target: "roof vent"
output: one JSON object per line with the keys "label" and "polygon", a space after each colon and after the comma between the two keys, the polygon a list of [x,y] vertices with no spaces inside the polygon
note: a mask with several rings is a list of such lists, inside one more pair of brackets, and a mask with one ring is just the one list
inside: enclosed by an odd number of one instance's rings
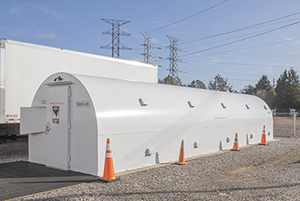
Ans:
{"label": "roof vent", "polygon": [[191,101],[188,101],[188,104],[190,108],[194,108],[195,107]]}
{"label": "roof vent", "polygon": [[143,99],[141,98],[139,98],[140,105],[143,106],[147,106],[149,104],[144,103]]}

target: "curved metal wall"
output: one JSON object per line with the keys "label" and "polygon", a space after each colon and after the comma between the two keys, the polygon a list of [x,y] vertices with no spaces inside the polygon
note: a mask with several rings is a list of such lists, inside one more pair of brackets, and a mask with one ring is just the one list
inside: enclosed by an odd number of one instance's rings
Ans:
{"label": "curved metal wall", "polygon": [[[95,108],[99,129],[98,131],[100,148],[99,156],[104,157],[104,144],[107,137],[111,137],[116,167],[116,171],[122,171],[139,167],[177,160],[181,141],[183,138],[185,142],[186,157],[204,154],[231,148],[233,144],[235,133],[239,135],[240,146],[257,143],[260,141],[263,125],[266,125],[267,139],[269,140],[273,139],[273,123],[271,110],[265,102],[256,96],[181,87],[158,84],[143,83],[76,75],[77,78],[84,84],[90,95]],[[148,147],[153,153],[149,156],[145,156],[145,151]]]}
{"label": "curved metal wall", "polygon": [[[72,161],[69,169],[95,175],[102,176],[104,166],[106,141],[109,136],[111,142],[115,171],[119,172],[171,161],[176,161],[179,155],[181,139],[185,141],[185,153],[186,157],[196,156],[232,148],[235,134],[238,133],[240,146],[259,143],[264,125],[266,126],[267,140],[273,139],[273,121],[271,111],[265,102],[255,96],[190,88],[165,85],[113,79],[64,73],[55,73],[45,80],[36,94],[32,106],[40,106],[42,101],[47,97],[47,88],[44,83],[53,82],[54,78],[60,76],[66,81],[71,81],[72,94],[71,103],[71,122],[72,126],[71,143],[71,156],[77,162]],[[31,140],[38,140],[34,144],[45,144],[46,138],[32,137]],[[76,107],[76,103],[88,103],[89,107]],[[31,149],[38,151],[43,147]]]}

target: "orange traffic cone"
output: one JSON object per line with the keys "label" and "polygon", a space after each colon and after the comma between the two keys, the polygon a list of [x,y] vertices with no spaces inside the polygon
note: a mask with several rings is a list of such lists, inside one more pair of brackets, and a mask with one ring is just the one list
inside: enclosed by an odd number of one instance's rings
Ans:
{"label": "orange traffic cone", "polygon": [[175,164],[184,165],[189,163],[185,162],[184,151],[184,140],[182,140],[181,145],[179,157],[178,163],[177,161]]}
{"label": "orange traffic cone", "polygon": [[258,144],[260,145],[267,145],[266,137],[265,130],[265,126],[264,124],[263,129],[261,141],[262,142]]}
{"label": "orange traffic cone", "polygon": [[234,142],[233,147],[231,150],[234,151],[241,151],[239,149],[238,138],[238,134],[236,133]]}
{"label": "orange traffic cone", "polygon": [[115,175],[114,169],[112,156],[112,152],[110,146],[110,140],[111,139],[107,138],[106,152],[105,159],[105,163],[103,176],[104,177],[100,178],[100,181],[106,182],[106,183],[119,180],[119,178],[116,178]]}

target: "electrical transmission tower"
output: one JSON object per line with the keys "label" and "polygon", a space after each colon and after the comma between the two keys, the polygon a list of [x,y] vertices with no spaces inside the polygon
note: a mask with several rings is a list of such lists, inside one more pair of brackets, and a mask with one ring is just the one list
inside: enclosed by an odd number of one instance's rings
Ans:
{"label": "electrical transmission tower", "polygon": [[119,50],[122,49],[127,50],[131,50],[132,48],[127,47],[123,45],[120,41],[120,36],[130,36],[130,34],[120,29],[120,25],[121,26],[130,22],[131,21],[124,20],[106,19],[101,18],[101,20],[111,25],[112,25],[112,29],[102,33],[103,34],[108,35],[112,35],[112,42],[105,46],[101,46],[101,48],[110,49],[112,49],[112,57],[119,58],[120,58]]}
{"label": "electrical transmission tower", "polygon": [[143,55],[144,55],[144,62],[147,63],[151,63],[151,60],[153,56],[152,53],[152,49],[153,47],[151,41],[153,37],[149,34],[144,32],[141,32],[144,38],[144,43],[140,45],[144,46],[144,53],[140,54]]}
{"label": "electrical transmission tower", "polygon": [[178,56],[177,51],[181,51],[181,50],[177,43],[180,40],[176,38],[168,35],[167,36],[170,42],[170,45],[168,46],[170,49],[170,53],[169,58],[168,58],[170,62],[169,63],[169,69],[166,69],[169,71],[169,75],[174,79],[172,80],[177,80],[178,76],[178,74],[180,71],[178,67],[178,62],[181,62],[180,58]]}

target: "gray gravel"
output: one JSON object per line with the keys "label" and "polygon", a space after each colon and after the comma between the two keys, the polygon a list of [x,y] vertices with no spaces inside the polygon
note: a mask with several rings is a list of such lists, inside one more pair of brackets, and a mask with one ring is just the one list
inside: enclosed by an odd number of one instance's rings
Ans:
{"label": "gray gravel", "polygon": [[[275,138],[275,141],[271,142],[266,146],[255,145],[242,148],[240,152],[225,151],[190,160],[188,165],[163,164],[155,168],[136,172],[119,176],[121,180],[117,182],[107,184],[99,182],[85,183],[21,199],[22,200],[251,200],[300,200],[300,139],[286,138]],[[27,141],[18,140],[16,143],[12,141],[5,144],[0,144],[0,163],[21,160],[27,160]],[[277,133],[277,126],[275,125],[274,133]]]}
{"label": "gray gravel", "polygon": [[239,152],[226,151],[216,154],[191,160],[188,165],[183,166],[172,164],[153,169],[141,171],[120,176],[121,180],[117,182],[107,184],[98,182],[86,183],[30,197],[22,200],[300,200],[300,139],[280,138],[266,146],[261,146],[257,145],[244,148]]}
{"label": "gray gravel", "polygon": [[25,137],[21,138],[18,138],[17,141],[10,140],[6,140],[6,142],[5,143],[1,142],[0,145],[0,163],[5,163],[17,161],[27,161],[28,159],[28,147],[27,138],[23,138]]}

